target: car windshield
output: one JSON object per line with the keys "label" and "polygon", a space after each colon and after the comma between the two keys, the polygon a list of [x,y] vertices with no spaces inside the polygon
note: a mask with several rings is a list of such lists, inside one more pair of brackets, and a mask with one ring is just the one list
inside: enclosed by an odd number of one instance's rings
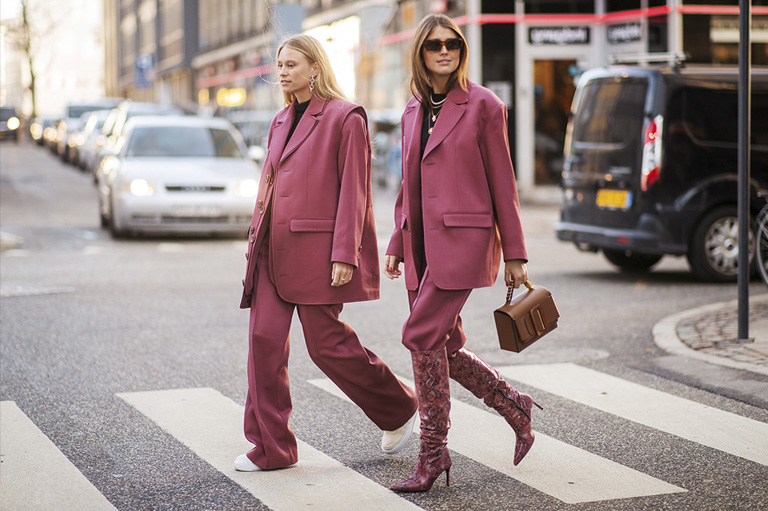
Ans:
{"label": "car windshield", "polygon": [[138,127],[134,129],[126,149],[126,157],[173,157],[242,158],[243,156],[238,145],[228,130],[200,126],[196,127],[188,126],[153,126],[151,127]]}
{"label": "car windshield", "polygon": [[573,142],[622,144],[642,131],[644,107],[648,81],[643,78],[626,78],[612,77],[591,80],[584,88],[578,103],[573,132]]}

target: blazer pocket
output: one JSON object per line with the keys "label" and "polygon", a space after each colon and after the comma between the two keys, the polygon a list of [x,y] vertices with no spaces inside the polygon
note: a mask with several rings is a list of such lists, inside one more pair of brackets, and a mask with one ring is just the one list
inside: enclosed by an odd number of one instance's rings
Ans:
{"label": "blazer pocket", "polygon": [[407,217],[406,215],[401,215],[401,220],[400,225],[401,229],[407,230],[408,226]]}
{"label": "blazer pocket", "polygon": [[459,227],[482,228],[491,228],[493,225],[493,219],[491,214],[485,213],[443,213],[443,222],[446,227]]}
{"label": "blazer pocket", "polygon": [[336,218],[294,218],[290,220],[290,232],[334,232]]}

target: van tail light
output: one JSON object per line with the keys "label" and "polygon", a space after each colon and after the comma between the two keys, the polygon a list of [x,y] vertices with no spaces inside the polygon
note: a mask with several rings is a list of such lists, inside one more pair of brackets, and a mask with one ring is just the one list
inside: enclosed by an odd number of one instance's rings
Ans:
{"label": "van tail light", "polygon": [[643,153],[641,173],[641,187],[642,191],[647,191],[653,184],[659,180],[661,171],[662,151],[662,139],[663,117],[659,115],[650,120],[646,128],[644,139]]}

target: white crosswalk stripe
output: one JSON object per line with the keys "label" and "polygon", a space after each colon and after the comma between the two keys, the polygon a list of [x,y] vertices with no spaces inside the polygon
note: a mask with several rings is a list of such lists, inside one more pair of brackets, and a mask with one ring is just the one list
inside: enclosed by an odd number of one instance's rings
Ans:
{"label": "white crosswalk stripe", "polygon": [[[360,511],[371,509],[417,510],[421,508],[299,439],[299,464],[284,470],[244,473],[233,470],[233,458],[251,448],[242,433],[243,407],[212,388],[185,389],[123,393],[117,395],[164,431],[274,511],[292,511],[303,508]],[[452,401],[449,449],[567,504],[574,504],[682,493],[689,490],[538,432],[534,448],[517,468],[512,465],[515,436],[505,421],[493,411],[456,400]],[[566,363],[499,367],[506,378],[643,426],[764,465],[768,465],[768,424],[727,412],[575,364]],[[115,511],[115,507],[100,493],[12,401],[0,402],[0,511],[79,509],[85,511]],[[328,395],[328,399],[348,399],[329,379],[307,380]]]}
{"label": "white crosswalk stripe", "polygon": [[655,429],[764,465],[768,465],[768,424],[757,421],[682,398],[597,371],[570,363],[556,364],[511,366],[498,368],[501,374],[510,379],[530,385],[545,391]]}
{"label": "white crosswalk stripe", "polygon": [[299,440],[300,463],[288,469],[253,473],[236,472],[233,467],[234,457],[250,449],[242,434],[243,408],[214,389],[198,388],[177,390],[124,393],[118,395],[218,470],[244,488],[274,511],[294,511],[300,509],[332,509],[336,511],[354,511],[381,509],[398,511],[416,510],[420,508]]}
{"label": "white crosswalk stripe", "polygon": [[[514,447],[514,434],[504,419],[494,413],[490,413],[454,399],[451,404],[451,427],[449,435],[449,448],[538,490],[569,504],[682,492],[686,490],[557,440],[541,433],[536,433],[535,445],[521,465],[513,467]],[[349,400],[329,379],[316,379],[309,382],[337,397]],[[498,439],[509,439],[505,445]]]}
{"label": "white crosswalk stripe", "polygon": [[0,458],[2,465],[0,472],[0,511],[53,511],[68,510],[89,511],[117,511],[114,507],[12,401],[2,401],[0,405]]}

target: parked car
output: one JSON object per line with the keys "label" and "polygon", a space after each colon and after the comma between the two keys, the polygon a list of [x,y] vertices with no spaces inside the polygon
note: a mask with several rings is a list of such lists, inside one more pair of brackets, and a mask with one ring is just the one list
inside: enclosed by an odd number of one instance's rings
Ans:
{"label": "parked car", "polygon": [[115,146],[115,154],[107,158],[98,177],[99,202],[102,225],[108,226],[115,238],[130,233],[215,233],[244,234],[249,225],[258,188],[259,169],[248,157],[240,135],[229,121],[218,118],[202,118],[190,116],[140,116],[128,121]]}
{"label": "parked car", "polygon": [[82,126],[83,121],[82,115],[92,111],[115,107],[124,99],[120,98],[103,98],[94,100],[68,104],[66,108],[65,115],[58,127],[56,151],[63,161],[70,162],[70,158],[71,154],[70,149],[75,143],[73,136]]}
{"label": "parked car", "polygon": [[86,115],[81,133],[82,139],[82,143],[78,146],[76,164],[81,168],[85,170],[90,168],[90,165],[94,157],[98,137],[101,136],[101,132],[103,125],[111,110],[104,109],[90,112]]}
{"label": "parked car", "polygon": [[35,143],[42,146],[45,143],[44,134],[45,129],[49,126],[53,119],[49,117],[37,117],[31,120],[29,127],[30,135]]}
{"label": "parked car", "polygon": [[96,140],[95,155],[91,163],[90,169],[96,182],[98,172],[104,158],[115,153],[115,144],[122,134],[126,123],[131,117],[153,115],[183,115],[184,111],[177,106],[164,104],[137,102],[130,100],[124,100],[109,114],[102,127],[102,137]]}
{"label": "parked car", "polygon": [[8,106],[2,106],[0,109],[0,140],[6,139],[10,139],[18,142],[19,138],[19,130],[21,123],[19,118],[18,118],[14,107]]}
{"label": "parked car", "polygon": [[[679,69],[658,67],[645,68],[615,66],[585,71],[578,83],[567,131],[562,185],[564,192],[561,221],[555,225],[558,239],[575,243],[581,250],[601,251],[609,261],[623,270],[636,271],[648,270],[665,255],[686,256],[693,273],[703,281],[735,281],[738,273],[737,204],[737,99],[738,74],[736,69],[695,67]],[[758,192],[768,189],[768,70],[755,68],[752,74],[751,201],[753,218],[762,204],[757,198]]]}

